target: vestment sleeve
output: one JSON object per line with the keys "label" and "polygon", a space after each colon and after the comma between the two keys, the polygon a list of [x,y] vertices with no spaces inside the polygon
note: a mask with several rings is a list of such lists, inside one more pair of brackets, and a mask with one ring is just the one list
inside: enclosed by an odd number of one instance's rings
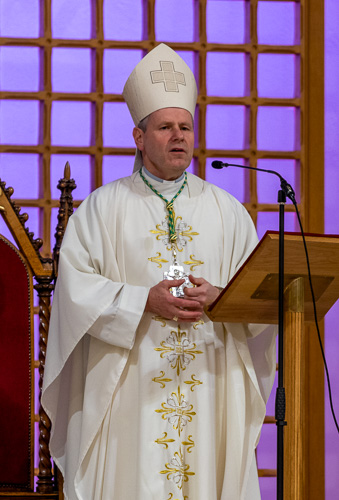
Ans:
{"label": "vestment sleeve", "polygon": [[[144,290],[132,285],[126,283],[121,290],[117,294],[111,305],[102,313],[89,329],[87,333],[110,344],[130,350],[134,344],[136,328],[140,320],[140,303],[143,304],[144,300],[143,294]],[[124,335],[121,335],[121,331],[124,331]]]}
{"label": "vestment sleeve", "polygon": [[257,245],[258,239],[255,227],[251,218],[245,207],[229,194],[225,194],[219,202],[223,220],[224,241],[225,249],[227,257],[225,257],[222,263],[221,274],[221,286],[225,287],[235,274],[240,268]]}
{"label": "vestment sleeve", "polygon": [[[111,199],[104,194],[95,192],[87,198],[69,220],[60,254],[58,278],[52,308],[46,364],[48,365],[45,384],[52,382],[79,341],[93,326],[98,321],[92,332],[96,337],[114,346],[130,349],[133,345],[136,331],[143,314],[149,291],[148,287],[130,285],[124,282],[124,276],[117,260],[114,239],[119,237],[114,228],[108,226],[106,214],[117,209]],[[100,321],[110,324],[100,332]]]}

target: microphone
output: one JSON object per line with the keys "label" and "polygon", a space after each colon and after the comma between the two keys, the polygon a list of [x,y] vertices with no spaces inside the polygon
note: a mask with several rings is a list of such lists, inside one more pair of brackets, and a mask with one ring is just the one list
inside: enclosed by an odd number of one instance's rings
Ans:
{"label": "microphone", "polygon": [[287,183],[287,181],[276,171],[259,168],[252,167],[238,164],[226,163],[216,160],[212,162],[212,167],[216,169],[220,169],[224,168],[231,166],[247,169],[264,172],[273,174],[279,177],[280,181],[281,188],[287,197],[291,200],[293,204],[296,204],[295,193],[291,185]]}
{"label": "microphone", "polygon": [[224,167],[228,167],[229,165],[228,163],[224,163],[220,161],[215,160],[215,161],[212,162],[212,167],[216,169],[220,169]]}

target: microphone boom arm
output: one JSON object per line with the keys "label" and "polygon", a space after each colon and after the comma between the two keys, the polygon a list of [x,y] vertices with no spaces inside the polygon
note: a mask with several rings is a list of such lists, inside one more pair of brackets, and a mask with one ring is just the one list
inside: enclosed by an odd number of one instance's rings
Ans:
{"label": "microphone boom arm", "polygon": [[291,185],[287,183],[287,182],[278,172],[271,170],[253,167],[238,164],[226,163],[216,160],[212,162],[212,167],[216,169],[220,169],[226,167],[232,166],[242,168],[269,173],[273,174],[279,177],[280,181],[281,188],[284,192],[287,197],[295,204],[296,202],[295,197],[295,193]]}

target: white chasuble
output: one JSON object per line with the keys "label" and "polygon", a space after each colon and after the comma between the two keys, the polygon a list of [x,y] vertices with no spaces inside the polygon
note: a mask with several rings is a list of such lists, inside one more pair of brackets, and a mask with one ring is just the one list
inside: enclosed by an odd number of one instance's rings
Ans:
{"label": "white chasuble", "polygon": [[[160,282],[172,263],[172,253],[169,243],[168,216],[164,201],[154,194],[137,174],[107,185],[94,192],[70,219],[60,257],[59,277],[53,307],[44,386],[43,403],[53,423],[51,442],[52,455],[65,477],[65,494],[68,499],[102,500],[255,500],[260,498],[254,454],[265,412],[265,400],[274,378],[274,336],[263,333],[256,336],[255,329],[244,325],[213,323],[205,316],[197,323],[180,323],[143,312],[149,288]],[[225,286],[256,245],[257,239],[250,217],[240,203],[223,191],[189,174],[188,183],[174,203],[177,259],[188,274],[204,278],[215,286]],[[170,201],[182,183],[149,181]]]}

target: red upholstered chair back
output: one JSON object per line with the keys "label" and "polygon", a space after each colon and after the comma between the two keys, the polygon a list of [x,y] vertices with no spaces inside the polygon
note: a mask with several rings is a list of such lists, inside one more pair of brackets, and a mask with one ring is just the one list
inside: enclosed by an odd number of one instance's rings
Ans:
{"label": "red upholstered chair back", "polygon": [[32,274],[25,258],[11,243],[0,235],[0,405],[0,431],[1,435],[0,458],[0,485],[9,489],[33,490],[33,430],[34,416],[33,393],[34,363],[32,334],[33,302],[32,298],[33,292]]}

